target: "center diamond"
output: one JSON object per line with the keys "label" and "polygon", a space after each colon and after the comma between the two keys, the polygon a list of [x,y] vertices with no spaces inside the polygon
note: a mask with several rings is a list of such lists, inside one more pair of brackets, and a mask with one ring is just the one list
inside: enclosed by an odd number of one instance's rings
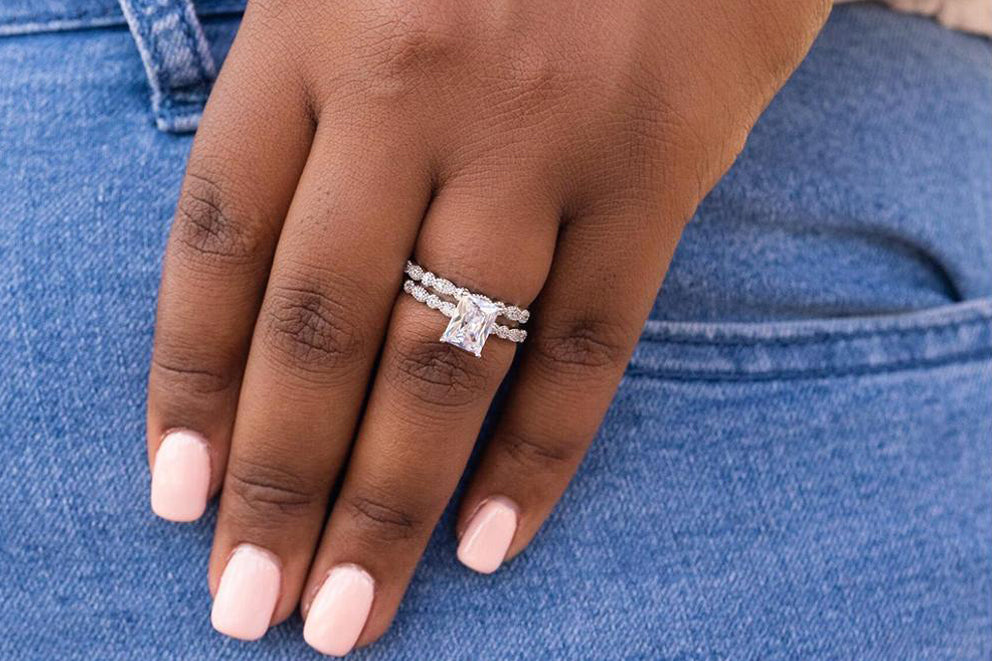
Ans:
{"label": "center diamond", "polygon": [[486,340],[492,331],[500,309],[496,304],[480,296],[470,294],[465,296],[459,297],[455,315],[451,319],[440,340],[472,353],[477,356],[481,356],[481,352]]}

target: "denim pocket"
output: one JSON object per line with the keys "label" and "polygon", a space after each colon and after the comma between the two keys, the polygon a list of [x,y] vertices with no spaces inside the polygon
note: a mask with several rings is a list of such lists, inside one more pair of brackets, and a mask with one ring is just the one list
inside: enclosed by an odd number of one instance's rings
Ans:
{"label": "denim pocket", "polygon": [[656,635],[644,643],[659,657],[754,658],[987,658],[992,650],[992,300],[982,300],[892,317],[753,324],[648,323],[599,437],[563,503],[569,548],[600,549],[595,565],[616,567],[612,580],[622,586],[626,601],[612,627],[631,617]]}

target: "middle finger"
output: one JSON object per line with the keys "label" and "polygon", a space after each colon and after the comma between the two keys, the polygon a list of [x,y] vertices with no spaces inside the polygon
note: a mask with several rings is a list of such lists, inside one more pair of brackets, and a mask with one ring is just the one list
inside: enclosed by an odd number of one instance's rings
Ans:
{"label": "middle finger", "polygon": [[270,625],[287,617],[295,608],[325,516],[327,500],[350,443],[395,293],[431,191],[426,169],[414,166],[421,161],[420,149],[399,130],[371,135],[357,129],[361,122],[337,121],[320,125],[281,235],[259,316],[256,323],[239,401],[211,561],[210,583],[215,598],[211,621],[220,632],[246,640],[261,637]]}

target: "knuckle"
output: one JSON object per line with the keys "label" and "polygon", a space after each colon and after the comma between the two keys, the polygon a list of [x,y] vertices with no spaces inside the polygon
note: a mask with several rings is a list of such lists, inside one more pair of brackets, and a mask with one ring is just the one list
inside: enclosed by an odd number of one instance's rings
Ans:
{"label": "knuckle", "polygon": [[452,27],[457,18],[438,7],[426,11],[415,3],[392,3],[393,6],[370,9],[353,50],[361,64],[362,79],[371,84],[373,93],[386,99],[397,99],[419,89],[425,78],[449,69],[453,63],[463,60],[467,52],[468,39],[462,30]]}
{"label": "knuckle", "polygon": [[219,260],[227,262],[253,261],[259,255],[262,243],[261,221],[246,210],[246,205],[234,201],[240,198],[226,190],[228,186],[222,178],[191,167],[187,174],[177,206],[173,230],[173,240],[184,252],[201,260]]}
{"label": "knuckle", "polygon": [[151,378],[159,389],[167,393],[198,396],[207,396],[227,391],[235,381],[233,371],[218,368],[211,365],[209,361],[198,359],[186,352],[158,347],[153,353],[151,365]]}
{"label": "knuckle", "polygon": [[415,5],[404,4],[390,10],[376,29],[379,35],[378,43],[382,47],[378,50],[384,70],[394,74],[405,74],[427,70],[426,65],[440,65],[451,60],[463,43],[463,38],[456,32],[444,29],[444,25],[450,22],[451,17],[442,17],[433,12],[420,11]]}
{"label": "knuckle", "polygon": [[237,508],[253,522],[266,524],[274,514],[283,517],[301,515],[310,512],[321,503],[322,498],[317,490],[303,478],[289,470],[279,468],[270,464],[242,459],[232,461],[225,479],[225,491],[233,494],[244,508]]}
{"label": "knuckle", "polygon": [[390,542],[410,539],[418,537],[423,528],[423,520],[409,511],[409,508],[389,503],[382,497],[356,494],[345,498],[344,503],[346,510],[362,532],[374,541],[386,541]]}
{"label": "knuckle", "polygon": [[500,432],[499,443],[505,454],[514,462],[528,469],[537,469],[543,471],[556,471],[572,467],[577,463],[582,454],[582,449],[575,444],[559,440],[555,441],[524,433],[517,430],[504,430]]}
{"label": "knuckle", "polygon": [[407,338],[397,342],[386,374],[394,386],[411,395],[421,404],[447,408],[465,406],[477,401],[480,395],[487,387],[489,376],[479,360],[469,354],[446,343],[412,338]]}
{"label": "knuckle", "polygon": [[315,278],[310,281],[276,283],[269,289],[263,314],[264,335],[273,356],[281,363],[289,368],[314,374],[348,373],[365,360],[365,344],[359,321],[355,318],[354,305],[344,293],[344,289],[317,284]]}
{"label": "knuckle", "polygon": [[620,340],[621,332],[614,324],[597,319],[585,318],[568,321],[564,323],[547,325],[534,335],[531,351],[541,364],[555,371],[562,371],[570,374],[616,368],[623,365],[627,349],[626,344]]}
{"label": "knuckle", "polygon": [[504,91],[508,93],[515,99],[514,108],[521,108],[537,109],[547,107],[549,103],[560,103],[563,95],[561,92],[568,83],[564,65],[560,57],[553,56],[544,44],[522,44],[505,56],[508,60],[503,68],[509,75],[503,82]]}

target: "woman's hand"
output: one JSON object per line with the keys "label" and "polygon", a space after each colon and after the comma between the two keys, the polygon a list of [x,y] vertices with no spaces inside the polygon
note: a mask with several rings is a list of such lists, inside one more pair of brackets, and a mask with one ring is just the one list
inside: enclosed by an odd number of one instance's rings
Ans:
{"label": "woman's hand", "polygon": [[[528,545],[566,486],[601,423],[684,226],[698,202],[734,160],[757,116],[804,55],[828,11],[824,0],[542,2],[384,1],[298,2],[253,0],[214,91],[193,148],[165,261],[149,389],[148,441],[153,470],[152,504],[165,519],[192,520],[202,513],[209,494],[223,492],[210,568],[214,626],[233,637],[257,638],[301,603],[308,643],[334,655],[377,639],[387,629],[436,522],[459,480],[487,410],[517,347],[494,335],[479,357],[438,340],[449,319],[402,293],[407,258],[464,287],[535,311],[506,405],[460,507],[458,557],[471,568],[488,573]],[[327,520],[328,501],[339,476],[343,480]]]}

